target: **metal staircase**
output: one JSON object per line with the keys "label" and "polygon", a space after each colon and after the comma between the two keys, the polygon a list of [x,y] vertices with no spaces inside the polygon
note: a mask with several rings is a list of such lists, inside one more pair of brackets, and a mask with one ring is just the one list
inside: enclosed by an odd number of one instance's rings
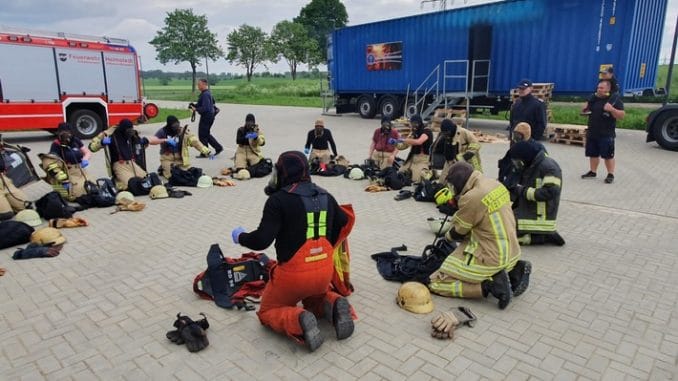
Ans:
{"label": "metal staircase", "polygon": [[487,96],[489,91],[490,60],[475,60],[471,62],[467,60],[446,60],[441,64],[437,65],[413,92],[415,108],[423,119],[428,119],[435,110],[442,107],[446,108],[460,104],[464,100],[468,117],[470,113],[470,102],[472,98],[482,95]]}

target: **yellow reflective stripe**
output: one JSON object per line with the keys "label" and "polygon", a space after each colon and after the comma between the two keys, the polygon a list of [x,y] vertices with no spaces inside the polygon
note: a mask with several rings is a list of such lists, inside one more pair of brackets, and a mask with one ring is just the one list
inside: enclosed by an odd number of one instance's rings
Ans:
{"label": "yellow reflective stripe", "polygon": [[307,228],[306,239],[310,239],[314,238],[314,229],[315,225],[314,218],[314,213],[310,212],[306,213],[307,219]]}
{"label": "yellow reflective stripe", "polygon": [[480,150],[481,147],[479,143],[477,143],[473,142],[475,143],[470,143],[468,146],[468,150],[473,150],[477,151]]}
{"label": "yellow reflective stripe", "polygon": [[505,205],[510,204],[510,195],[508,191],[505,187],[500,185],[495,188],[490,192],[483,197],[481,201],[487,208],[488,213],[492,213],[498,210]]}
{"label": "yellow reflective stripe", "polygon": [[525,198],[530,201],[535,201],[535,193],[536,189],[531,187],[529,187],[526,192]]}
{"label": "yellow reflective stripe", "polygon": [[305,262],[314,262],[322,260],[327,258],[329,256],[325,253],[324,253],[317,255],[309,256],[305,258]]}
{"label": "yellow reflective stripe", "polygon": [[463,297],[462,282],[457,280],[452,282],[431,282],[428,286],[431,291],[437,294],[445,296],[458,297]]}
{"label": "yellow reflective stripe", "polygon": [[471,232],[468,243],[464,249],[464,253],[470,254],[472,255],[477,249],[479,245],[479,244],[476,238],[474,237],[473,232]]}
{"label": "yellow reflective stripe", "polygon": [[507,262],[509,249],[509,244],[507,235],[506,230],[500,216],[498,212],[490,214],[490,219],[492,227],[494,232],[498,250],[499,252],[499,264],[502,265]]}
{"label": "yellow reflective stripe", "polygon": [[471,229],[473,225],[461,219],[458,215],[458,213],[455,213],[453,217],[454,221],[456,221],[462,228],[467,229]]}
{"label": "yellow reflective stripe", "polygon": [[556,185],[556,186],[560,187],[561,185],[561,179],[557,178],[559,177],[551,176],[545,176],[542,181],[542,186],[548,184]]}
{"label": "yellow reflective stripe", "polygon": [[546,202],[544,201],[541,201],[537,202],[537,219],[540,220],[545,220],[546,218]]}
{"label": "yellow reflective stripe", "polygon": [[326,235],[327,222],[326,224],[327,217],[327,211],[320,211],[319,224],[319,231],[318,235],[321,237],[327,236]]}
{"label": "yellow reflective stripe", "polygon": [[534,220],[518,219],[518,230],[522,231],[545,232],[551,232],[556,231],[556,220]]}

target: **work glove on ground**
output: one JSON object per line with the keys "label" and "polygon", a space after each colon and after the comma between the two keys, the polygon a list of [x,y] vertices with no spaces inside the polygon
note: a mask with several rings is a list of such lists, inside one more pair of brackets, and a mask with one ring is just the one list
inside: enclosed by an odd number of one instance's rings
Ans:
{"label": "work glove on ground", "polygon": [[438,312],[440,313],[431,320],[431,336],[440,339],[453,339],[455,329],[461,325],[466,325],[472,327],[477,318],[467,307],[458,307],[458,308],[448,312]]}
{"label": "work glove on ground", "polygon": [[388,191],[388,188],[384,186],[376,184],[374,184],[367,186],[365,189],[366,192],[375,193],[377,192]]}
{"label": "work glove on ground", "polygon": [[230,168],[225,168],[221,170],[221,174],[224,176],[227,176],[232,174],[233,172],[234,171]]}
{"label": "work glove on ground", "polygon": [[205,331],[209,328],[209,324],[205,315],[200,313],[204,318],[198,321],[193,321],[189,316],[183,316],[179,313],[173,325],[177,329],[166,332],[166,337],[177,345],[186,344],[187,349],[191,352],[197,352],[206,348],[209,344]]}
{"label": "work glove on ground", "polygon": [[58,256],[63,245],[49,246],[45,246],[33,243],[31,243],[25,248],[20,248],[16,250],[12,257],[12,258],[16,260],[37,258],[52,257]]}
{"label": "work glove on ground", "polygon": [[81,166],[82,168],[86,168],[89,164],[89,161],[86,159],[82,159],[81,162]]}
{"label": "work glove on ground", "polygon": [[212,178],[213,182],[213,185],[222,187],[226,187],[235,186],[236,182],[229,180],[225,178],[215,177]]}
{"label": "work glove on ground", "polygon": [[140,211],[144,209],[146,205],[144,203],[136,201],[131,201],[124,198],[120,200],[121,204],[117,206],[116,210],[110,214],[115,213],[121,211]]}
{"label": "work glove on ground", "polygon": [[88,226],[88,222],[83,218],[77,217],[67,218],[58,218],[49,220],[49,226],[56,228],[73,228],[77,227]]}

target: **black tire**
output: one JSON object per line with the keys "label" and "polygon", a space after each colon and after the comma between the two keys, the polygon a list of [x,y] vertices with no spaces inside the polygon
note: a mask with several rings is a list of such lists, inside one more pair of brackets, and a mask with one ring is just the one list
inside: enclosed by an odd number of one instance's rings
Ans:
{"label": "black tire", "polygon": [[662,148],[673,151],[678,151],[678,110],[672,110],[661,113],[654,122],[654,136],[656,141]]}
{"label": "black tire", "polygon": [[401,111],[401,105],[397,98],[393,96],[383,96],[380,102],[379,110],[382,117],[386,117],[393,120],[400,116]]}
{"label": "black tire", "polygon": [[377,109],[376,104],[373,97],[369,96],[361,96],[358,100],[357,105],[358,103],[358,110],[362,118],[368,119],[372,119],[376,115]]}
{"label": "black tire", "polygon": [[103,123],[101,118],[95,111],[84,109],[74,111],[69,119],[69,122],[73,128],[77,136],[82,139],[90,139],[94,137],[103,130]]}
{"label": "black tire", "polygon": [[419,113],[418,112],[418,111],[413,100],[409,100],[405,109],[405,118],[406,116],[408,120],[413,116]]}

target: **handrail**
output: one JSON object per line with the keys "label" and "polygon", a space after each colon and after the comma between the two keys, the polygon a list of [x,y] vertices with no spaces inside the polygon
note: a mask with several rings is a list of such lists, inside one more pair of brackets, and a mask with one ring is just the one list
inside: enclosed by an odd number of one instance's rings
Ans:
{"label": "handrail", "polygon": [[[420,115],[423,111],[424,105],[425,100],[430,93],[435,89],[437,99],[439,95],[440,69],[440,65],[436,65],[430,73],[421,83],[414,91],[415,99],[414,106],[416,110],[421,102]],[[419,94],[422,88],[427,84],[435,73],[435,82],[429,87],[425,88],[423,96],[419,100]]]}

